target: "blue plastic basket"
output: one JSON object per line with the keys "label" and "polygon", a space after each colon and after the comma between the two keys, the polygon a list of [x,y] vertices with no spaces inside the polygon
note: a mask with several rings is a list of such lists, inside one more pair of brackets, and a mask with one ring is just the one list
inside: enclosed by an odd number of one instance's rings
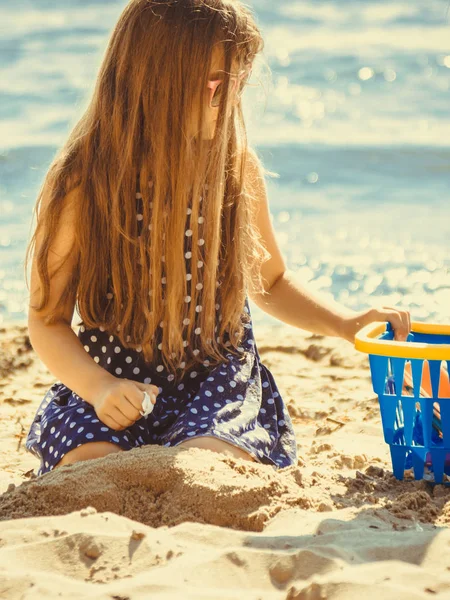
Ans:
{"label": "blue plastic basket", "polygon": [[[394,335],[391,325],[388,323],[381,326],[373,324],[362,329],[355,337],[355,349],[368,353],[374,392],[378,395],[385,443],[389,444],[394,475],[399,481],[404,479],[405,469],[412,469],[415,479],[426,479],[435,483],[450,483],[444,480],[444,475],[450,475],[450,397],[440,397],[439,393],[444,360],[447,374],[450,361],[450,326],[412,323],[412,331],[405,342],[393,341]],[[425,360],[429,363],[432,396],[426,397],[421,394],[422,375]],[[413,385],[408,387],[404,385],[405,365],[410,362]]]}

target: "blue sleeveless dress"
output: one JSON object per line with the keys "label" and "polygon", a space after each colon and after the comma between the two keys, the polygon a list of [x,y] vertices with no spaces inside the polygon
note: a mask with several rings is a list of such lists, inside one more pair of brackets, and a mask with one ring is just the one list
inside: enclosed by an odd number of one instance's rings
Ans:
{"label": "blue sleeveless dress", "polygon": [[[85,350],[95,362],[115,376],[152,384],[158,387],[160,392],[151,414],[138,420],[129,428],[119,431],[110,428],[99,420],[93,407],[60,381],[55,382],[44,396],[31,424],[25,443],[26,448],[40,459],[37,476],[51,471],[64,455],[74,448],[88,442],[101,441],[115,443],[125,450],[149,444],[155,444],[172,447],[186,440],[202,436],[211,436],[241,448],[260,462],[280,469],[297,463],[297,447],[291,419],[271,372],[261,361],[254,338],[249,303],[246,297],[244,309],[248,316],[244,322],[245,336],[239,349],[246,360],[227,354],[230,362],[211,366],[207,358],[201,365],[189,370],[181,383],[175,383],[173,374],[167,373],[163,364],[149,364],[144,361],[141,348],[125,349],[117,337],[106,332],[102,327],[87,330],[82,323],[77,335]],[[142,228],[142,214],[138,211],[142,196],[137,192],[137,218]],[[185,252],[188,274],[191,268],[189,248]],[[190,239],[188,222],[186,228],[186,242]],[[220,302],[215,306],[220,321]],[[198,261],[197,269],[202,267],[202,261]]]}

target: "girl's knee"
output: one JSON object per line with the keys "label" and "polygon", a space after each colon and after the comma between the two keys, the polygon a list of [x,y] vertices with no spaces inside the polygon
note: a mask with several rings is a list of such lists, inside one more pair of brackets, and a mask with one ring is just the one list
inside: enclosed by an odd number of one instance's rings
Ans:
{"label": "girl's knee", "polygon": [[194,439],[182,441],[178,446],[202,448],[225,454],[236,458],[240,458],[254,462],[257,462],[256,459],[244,450],[230,443],[223,440],[220,440],[213,436],[200,436]]}
{"label": "girl's knee", "polygon": [[53,467],[55,468],[81,461],[104,457],[112,453],[123,451],[123,449],[116,444],[108,442],[87,442],[71,450],[63,456],[59,462]]}

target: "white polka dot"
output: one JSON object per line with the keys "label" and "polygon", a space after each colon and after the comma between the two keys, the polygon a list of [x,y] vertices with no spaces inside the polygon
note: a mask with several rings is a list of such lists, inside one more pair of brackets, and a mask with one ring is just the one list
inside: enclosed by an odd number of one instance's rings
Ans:
{"label": "white polka dot", "polygon": [[206,389],[205,394],[206,396],[211,397],[212,395],[211,391],[207,390]]}
{"label": "white polka dot", "polygon": [[217,388],[217,389],[219,392],[223,392],[224,391],[224,387],[219,385]]}
{"label": "white polka dot", "polygon": [[76,412],[80,413],[78,414],[82,414],[86,411],[85,410],[84,408],[78,408]]}
{"label": "white polka dot", "polygon": [[187,230],[186,230],[185,234],[187,237],[191,237],[193,232],[191,232],[193,231],[189,229]]}
{"label": "white polka dot", "polygon": [[54,448],[52,447],[54,446],[50,446],[49,448],[49,452],[52,453]]}
{"label": "white polka dot", "polygon": [[189,295],[185,297],[184,301],[187,303],[191,301],[191,295],[190,297]]}
{"label": "white polka dot", "polygon": [[98,363],[100,362],[100,358],[97,356],[95,356],[94,359],[95,362]]}
{"label": "white polka dot", "polygon": [[197,267],[200,268],[202,267],[204,263],[202,262],[204,261],[199,260],[197,264]]}
{"label": "white polka dot", "polygon": [[280,420],[279,422],[278,420],[278,425],[281,427],[285,425],[285,421],[284,420]]}
{"label": "white polka dot", "polygon": [[67,436],[63,436],[63,439],[62,437],[61,442],[64,442],[67,438]]}
{"label": "white polka dot", "polygon": [[140,373],[140,369],[137,367],[136,366],[133,370],[133,374],[138,374]]}
{"label": "white polka dot", "polygon": [[191,421],[192,422],[188,422],[188,425],[192,427],[195,427],[196,425],[196,423]]}
{"label": "white polka dot", "polygon": [[208,406],[204,405],[202,406],[203,410],[209,412],[209,410],[210,410]]}
{"label": "white polka dot", "polygon": [[107,364],[110,364],[111,363],[111,359],[110,356],[107,360]]}
{"label": "white polka dot", "polygon": [[89,346],[85,345],[84,348],[86,352],[89,352]]}
{"label": "white polka dot", "polygon": [[97,342],[97,337],[94,335],[90,337],[91,341],[93,342]]}
{"label": "white polka dot", "polygon": [[198,223],[202,224],[204,221],[204,217],[202,216],[201,215],[198,219]]}
{"label": "white polka dot", "polygon": [[183,341],[183,346],[185,347],[190,343],[186,340]]}
{"label": "white polka dot", "polygon": [[102,350],[103,353],[106,353],[107,349],[106,346],[102,346],[101,350]]}
{"label": "white polka dot", "polygon": [[200,245],[200,246],[204,245],[205,242],[204,239],[200,238],[198,241],[198,245]]}
{"label": "white polka dot", "polygon": [[185,253],[185,258],[190,259],[192,255],[192,253],[193,252],[189,251]]}
{"label": "white polka dot", "polygon": [[185,318],[183,321],[183,325],[188,325],[190,323],[190,319],[189,318]]}
{"label": "white polka dot", "polygon": [[105,432],[109,431],[109,428],[107,427],[101,427],[100,430]]}
{"label": "white polka dot", "polygon": [[164,370],[164,366],[162,365],[158,365],[156,369],[157,372],[160,372]]}
{"label": "white polka dot", "polygon": [[129,357],[125,357],[127,358],[125,359],[127,363],[131,363],[132,362],[132,358],[131,356],[127,356]]}
{"label": "white polka dot", "polygon": [[74,428],[72,427],[76,426],[76,422],[71,422],[69,425],[70,428]]}
{"label": "white polka dot", "polygon": [[77,431],[79,433],[81,433],[84,429],[84,427],[80,427]]}
{"label": "white polka dot", "polygon": [[188,208],[187,211],[187,215],[190,215],[192,213],[192,209],[190,208]]}
{"label": "white polka dot", "polygon": [[237,383],[234,381],[230,381],[229,383],[231,387],[234,387],[232,388],[236,387]]}
{"label": "white polka dot", "polygon": [[72,444],[72,440],[69,439],[66,444],[68,446],[70,446]]}
{"label": "white polka dot", "polygon": [[53,434],[55,431],[56,430],[55,427],[53,427],[50,429],[50,433]]}
{"label": "white polka dot", "polygon": [[195,378],[196,377],[198,373],[195,371],[194,371],[190,373],[190,377],[193,378]]}
{"label": "white polka dot", "polygon": [[119,438],[115,436],[111,436],[113,437],[111,439],[115,442],[119,442]]}
{"label": "white polka dot", "polygon": [[180,367],[183,368],[184,368],[186,364],[185,361],[183,361],[180,363]]}
{"label": "white polka dot", "polygon": [[199,327],[197,327],[194,332],[195,332],[196,335],[199,335],[201,332],[201,328]]}
{"label": "white polka dot", "polygon": [[200,352],[200,350],[198,349],[194,349],[193,352],[193,353],[196,357]]}
{"label": "white polka dot", "polygon": [[136,199],[142,199],[142,194],[138,192],[137,194],[136,192]]}
{"label": "white polka dot", "polygon": [[196,289],[199,290],[201,290],[203,288],[203,284],[201,283],[197,283],[196,285]]}
{"label": "white polka dot", "polygon": [[113,342],[114,338],[114,336],[112,335],[109,337],[109,341],[112,342]]}
{"label": "white polka dot", "polygon": [[190,411],[191,412],[195,414],[197,414],[197,412],[198,412],[196,408],[191,408]]}
{"label": "white polka dot", "polygon": [[115,353],[119,353],[121,352],[121,348],[118,346],[117,345],[114,349]]}
{"label": "white polka dot", "polygon": [[149,384],[147,383],[151,383],[151,379],[152,378],[148,377],[144,379],[144,383]]}
{"label": "white polka dot", "polygon": [[122,368],[119,367],[115,369],[115,373],[119,375],[122,374]]}
{"label": "white polka dot", "polygon": [[137,346],[136,349],[137,352],[141,352],[142,350],[142,346]]}
{"label": "white polka dot", "polygon": [[267,400],[268,404],[274,404],[274,399],[272,398],[270,398]]}
{"label": "white polka dot", "polygon": [[196,431],[192,431],[187,433],[188,436],[192,436],[196,435]]}
{"label": "white polka dot", "polygon": [[177,388],[178,390],[182,390],[184,388],[184,384],[182,383],[178,385]]}
{"label": "white polka dot", "polygon": [[262,387],[265,388],[269,387],[270,383],[269,385],[269,382],[265,381],[264,383],[263,381]]}
{"label": "white polka dot", "polygon": [[202,311],[202,305],[197,305],[195,310],[197,311],[195,312],[199,312],[198,313]]}
{"label": "white polka dot", "polygon": [[192,274],[188,273],[186,276],[186,280],[189,281],[192,279]]}
{"label": "white polka dot", "polygon": [[142,221],[143,219],[143,214],[138,213],[137,215],[137,219],[138,221]]}
{"label": "white polka dot", "polygon": [[167,381],[172,381],[174,379],[174,375],[173,374],[169,374],[167,378],[169,380]]}

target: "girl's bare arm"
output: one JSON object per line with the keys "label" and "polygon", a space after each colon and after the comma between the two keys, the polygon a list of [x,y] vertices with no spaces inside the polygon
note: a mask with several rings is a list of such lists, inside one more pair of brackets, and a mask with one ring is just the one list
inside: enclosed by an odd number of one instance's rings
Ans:
{"label": "girl's bare arm", "polygon": [[[48,261],[49,270],[51,274],[65,257],[69,257],[64,267],[50,281],[50,301],[44,312],[38,313],[31,307],[39,297],[39,280],[36,268],[36,258],[42,240],[37,236],[30,278],[30,302],[28,318],[28,331],[31,344],[41,360],[54,376],[88,403],[92,404],[104,386],[116,379],[113,375],[98,365],[86,351],[71,326],[76,303],[71,302],[66,306],[63,317],[57,323],[48,325],[44,321],[45,317],[55,306],[70,278],[71,270],[75,267],[78,258],[72,251],[74,237],[73,220],[73,212],[70,208],[76,200],[77,189],[68,194],[58,233],[50,251]],[[41,205],[43,210],[48,197],[44,196]]]}

